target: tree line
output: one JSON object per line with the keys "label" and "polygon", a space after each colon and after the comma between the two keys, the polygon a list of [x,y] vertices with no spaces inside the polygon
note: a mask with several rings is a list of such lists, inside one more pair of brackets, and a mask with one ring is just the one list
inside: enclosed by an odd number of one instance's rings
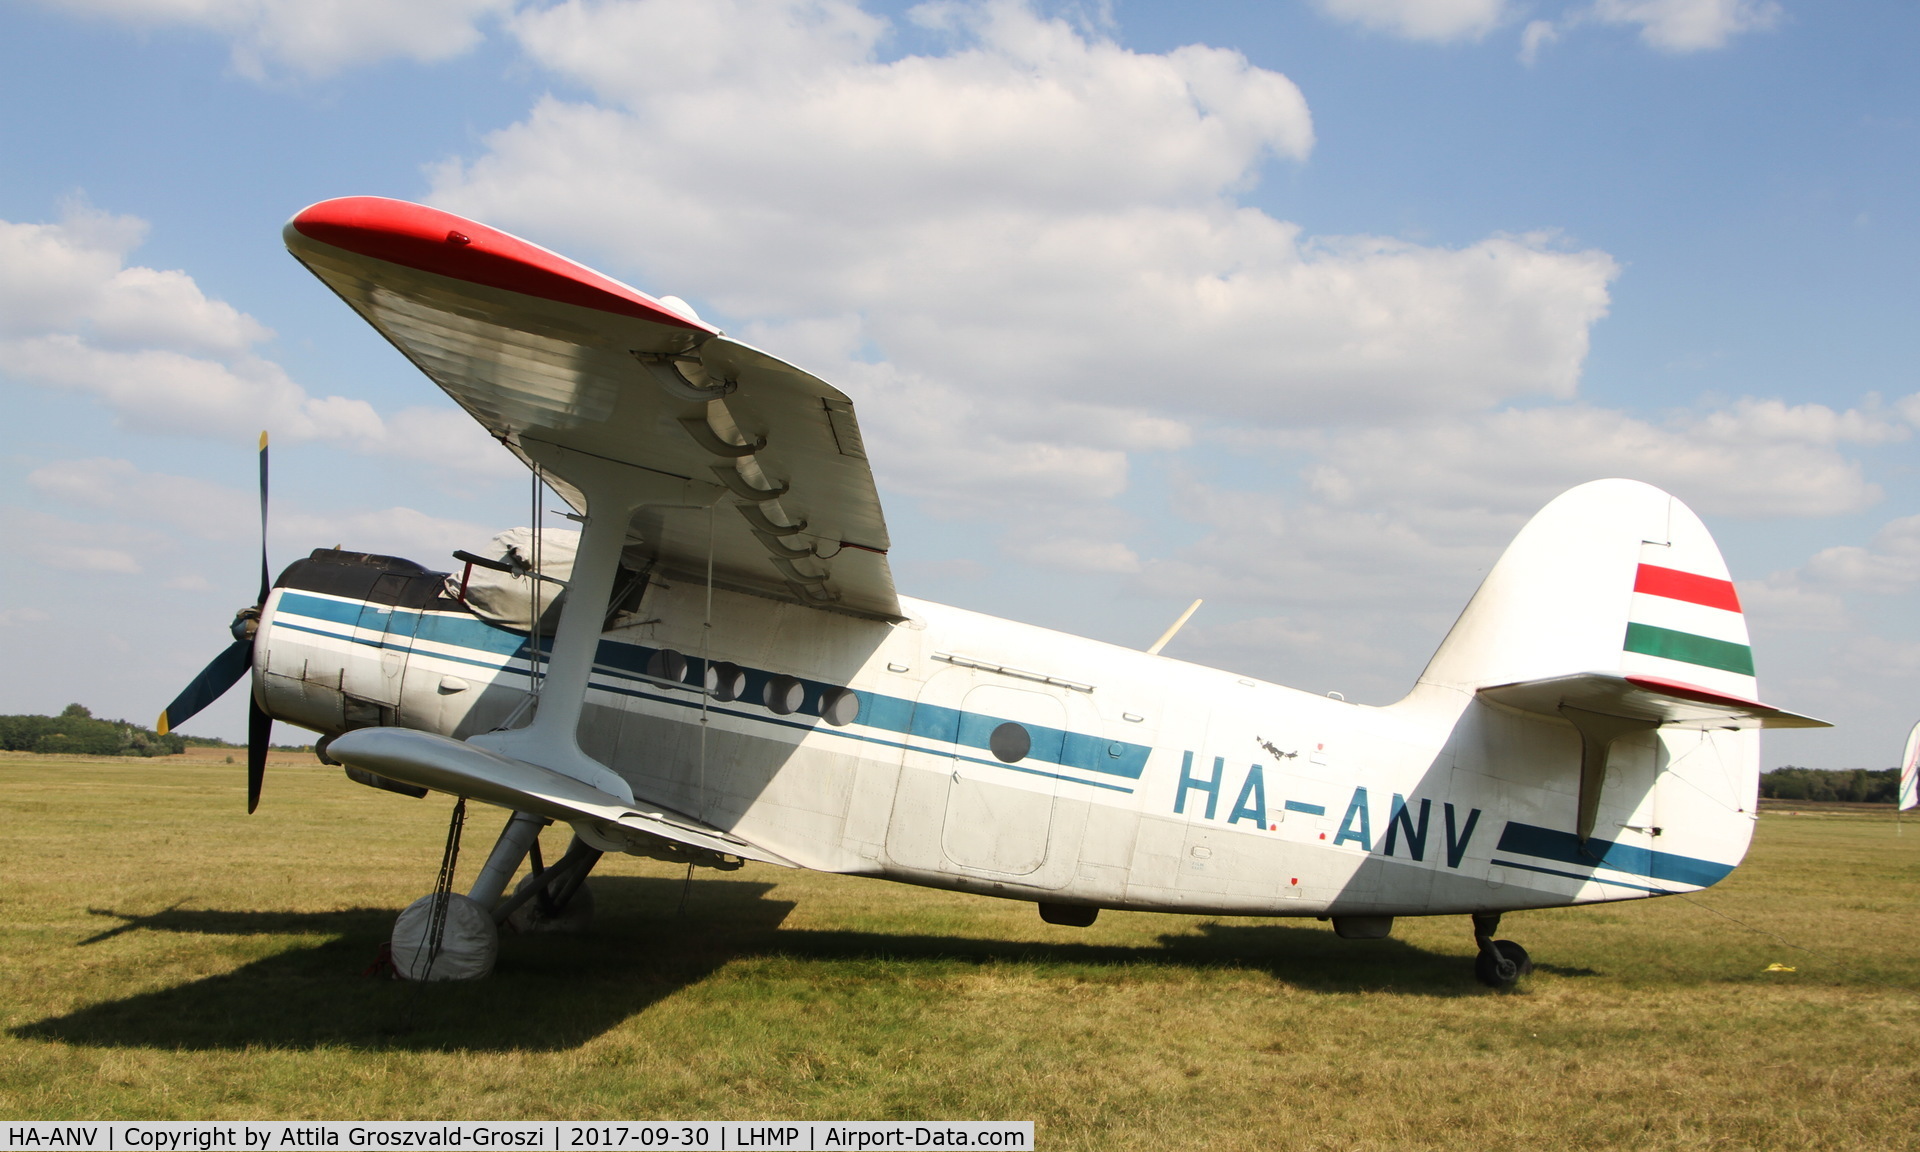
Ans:
{"label": "tree line", "polygon": [[1784,766],[1762,774],[1760,781],[1760,794],[1762,798],[1808,801],[1841,801],[1891,804],[1895,802],[1898,784],[1898,769],[1867,770],[1863,769],[1823,770],[1789,766]]}
{"label": "tree line", "polygon": [[30,715],[0,715],[0,749],[44,754],[63,753],[102,756],[164,756],[180,754],[191,743],[200,743],[176,734],[162,736],[151,729],[128,721],[95,718],[86,706],[71,703],[58,716]]}

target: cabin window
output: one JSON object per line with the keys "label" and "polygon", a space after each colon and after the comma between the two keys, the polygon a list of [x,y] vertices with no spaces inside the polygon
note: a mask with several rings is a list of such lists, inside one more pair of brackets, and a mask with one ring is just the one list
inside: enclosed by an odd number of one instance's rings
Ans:
{"label": "cabin window", "polygon": [[822,691],[820,702],[820,715],[829,723],[835,726],[845,726],[857,718],[860,707],[859,697],[847,688],[829,688]]}
{"label": "cabin window", "polygon": [[747,678],[744,671],[737,665],[730,662],[719,662],[710,666],[705,677],[707,690],[720,702],[731,702],[739,699],[746,689]]}
{"label": "cabin window", "polygon": [[688,669],[688,661],[684,655],[671,649],[662,649],[655,652],[649,659],[646,672],[649,676],[678,683],[684,683]]}
{"label": "cabin window", "polygon": [[790,715],[799,709],[804,700],[804,686],[798,679],[780,674],[769,679],[763,694],[764,704],[778,715]]}
{"label": "cabin window", "polygon": [[996,758],[1006,763],[1015,763],[1025,758],[1031,750],[1032,742],[1030,733],[1023,725],[1013,722],[1005,722],[996,727],[989,736],[989,748]]}

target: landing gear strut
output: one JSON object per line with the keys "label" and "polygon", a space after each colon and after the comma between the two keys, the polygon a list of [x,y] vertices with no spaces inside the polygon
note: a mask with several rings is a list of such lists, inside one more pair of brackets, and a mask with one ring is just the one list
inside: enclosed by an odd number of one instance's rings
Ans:
{"label": "landing gear strut", "polygon": [[549,868],[543,864],[537,840],[530,846],[531,873],[519,882],[510,898],[494,909],[495,921],[521,933],[568,933],[585,931],[591,923],[594,905],[592,891],[585,886],[587,874],[604,854],[575,836],[565,854]]}
{"label": "landing gear strut", "polygon": [[1498,929],[1502,914],[1496,912],[1472,914],[1474,936],[1479,949],[1475,962],[1476,977],[1483,984],[1498,989],[1512,988],[1522,977],[1532,973],[1532,963],[1526,951],[1512,940],[1494,940],[1493,935]]}

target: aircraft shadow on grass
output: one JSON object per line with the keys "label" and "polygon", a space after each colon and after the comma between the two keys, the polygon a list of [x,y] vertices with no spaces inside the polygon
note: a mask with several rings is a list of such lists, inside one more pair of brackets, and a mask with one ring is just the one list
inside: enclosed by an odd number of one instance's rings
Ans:
{"label": "aircraft shadow on grass", "polygon": [[[1198,934],[1165,935],[1158,946],[1047,943],[926,934],[782,929],[793,903],[767,898],[773,884],[734,880],[699,880],[692,887],[683,913],[681,881],[606,876],[592,881],[599,918],[592,933],[576,936],[504,936],[494,978],[475,984],[416,985],[361,977],[391,930],[395,909],[378,907],[306,913],[171,909],[139,916],[94,909],[121,922],[78,942],[91,947],[133,932],[158,931],[210,936],[326,938],[316,945],[289,947],[224,974],[100,1003],[9,1030],[14,1037],[89,1046],[212,1050],[337,1046],[419,1050],[563,1050],[578,1047],[737,959],[775,955],[822,961],[875,960],[939,967],[1027,962],[1116,970],[1146,967],[1251,968],[1301,990],[1331,993],[1379,990],[1434,996],[1478,995],[1469,957],[1434,953],[1393,939],[1351,943],[1320,929],[1269,924],[1203,924]],[[1583,976],[1586,971],[1539,966],[1543,970]]]}

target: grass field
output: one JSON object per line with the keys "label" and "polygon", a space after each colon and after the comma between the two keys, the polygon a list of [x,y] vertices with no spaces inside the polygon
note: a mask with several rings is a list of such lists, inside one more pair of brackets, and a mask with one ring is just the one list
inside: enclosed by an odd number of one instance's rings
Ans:
{"label": "grass field", "polygon": [[[1497,995],[1474,984],[1466,918],[1401,921],[1392,940],[1348,943],[1317,923],[1104,913],[1093,929],[1050,928],[1025,905],[765,867],[696,875],[681,912],[681,870],[609,856],[594,876],[600,919],[589,937],[505,939],[497,975],[480,985],[420,987],[362,978],[399,908],[431,887],[449,806],[362,789],[304,757],[272,765],[260,814],[244,816],[242,769],[213,755],[155,761],[48,759],[0,756],[0,1113],[9,1118],[318,1118],[1035,1119],[1042,1149],[1253,1147],[1329,1149],[1915,1148],[1920,1129],[1920,820],[1897,837],[1888,814],[1765,814],[1748,864],[1699,897],[1511,915],[1501,930],[1534,953],[1537,973],[1517,992]],[[476,869],[502,814],[476,808],[462,862],[463,885]]]}

